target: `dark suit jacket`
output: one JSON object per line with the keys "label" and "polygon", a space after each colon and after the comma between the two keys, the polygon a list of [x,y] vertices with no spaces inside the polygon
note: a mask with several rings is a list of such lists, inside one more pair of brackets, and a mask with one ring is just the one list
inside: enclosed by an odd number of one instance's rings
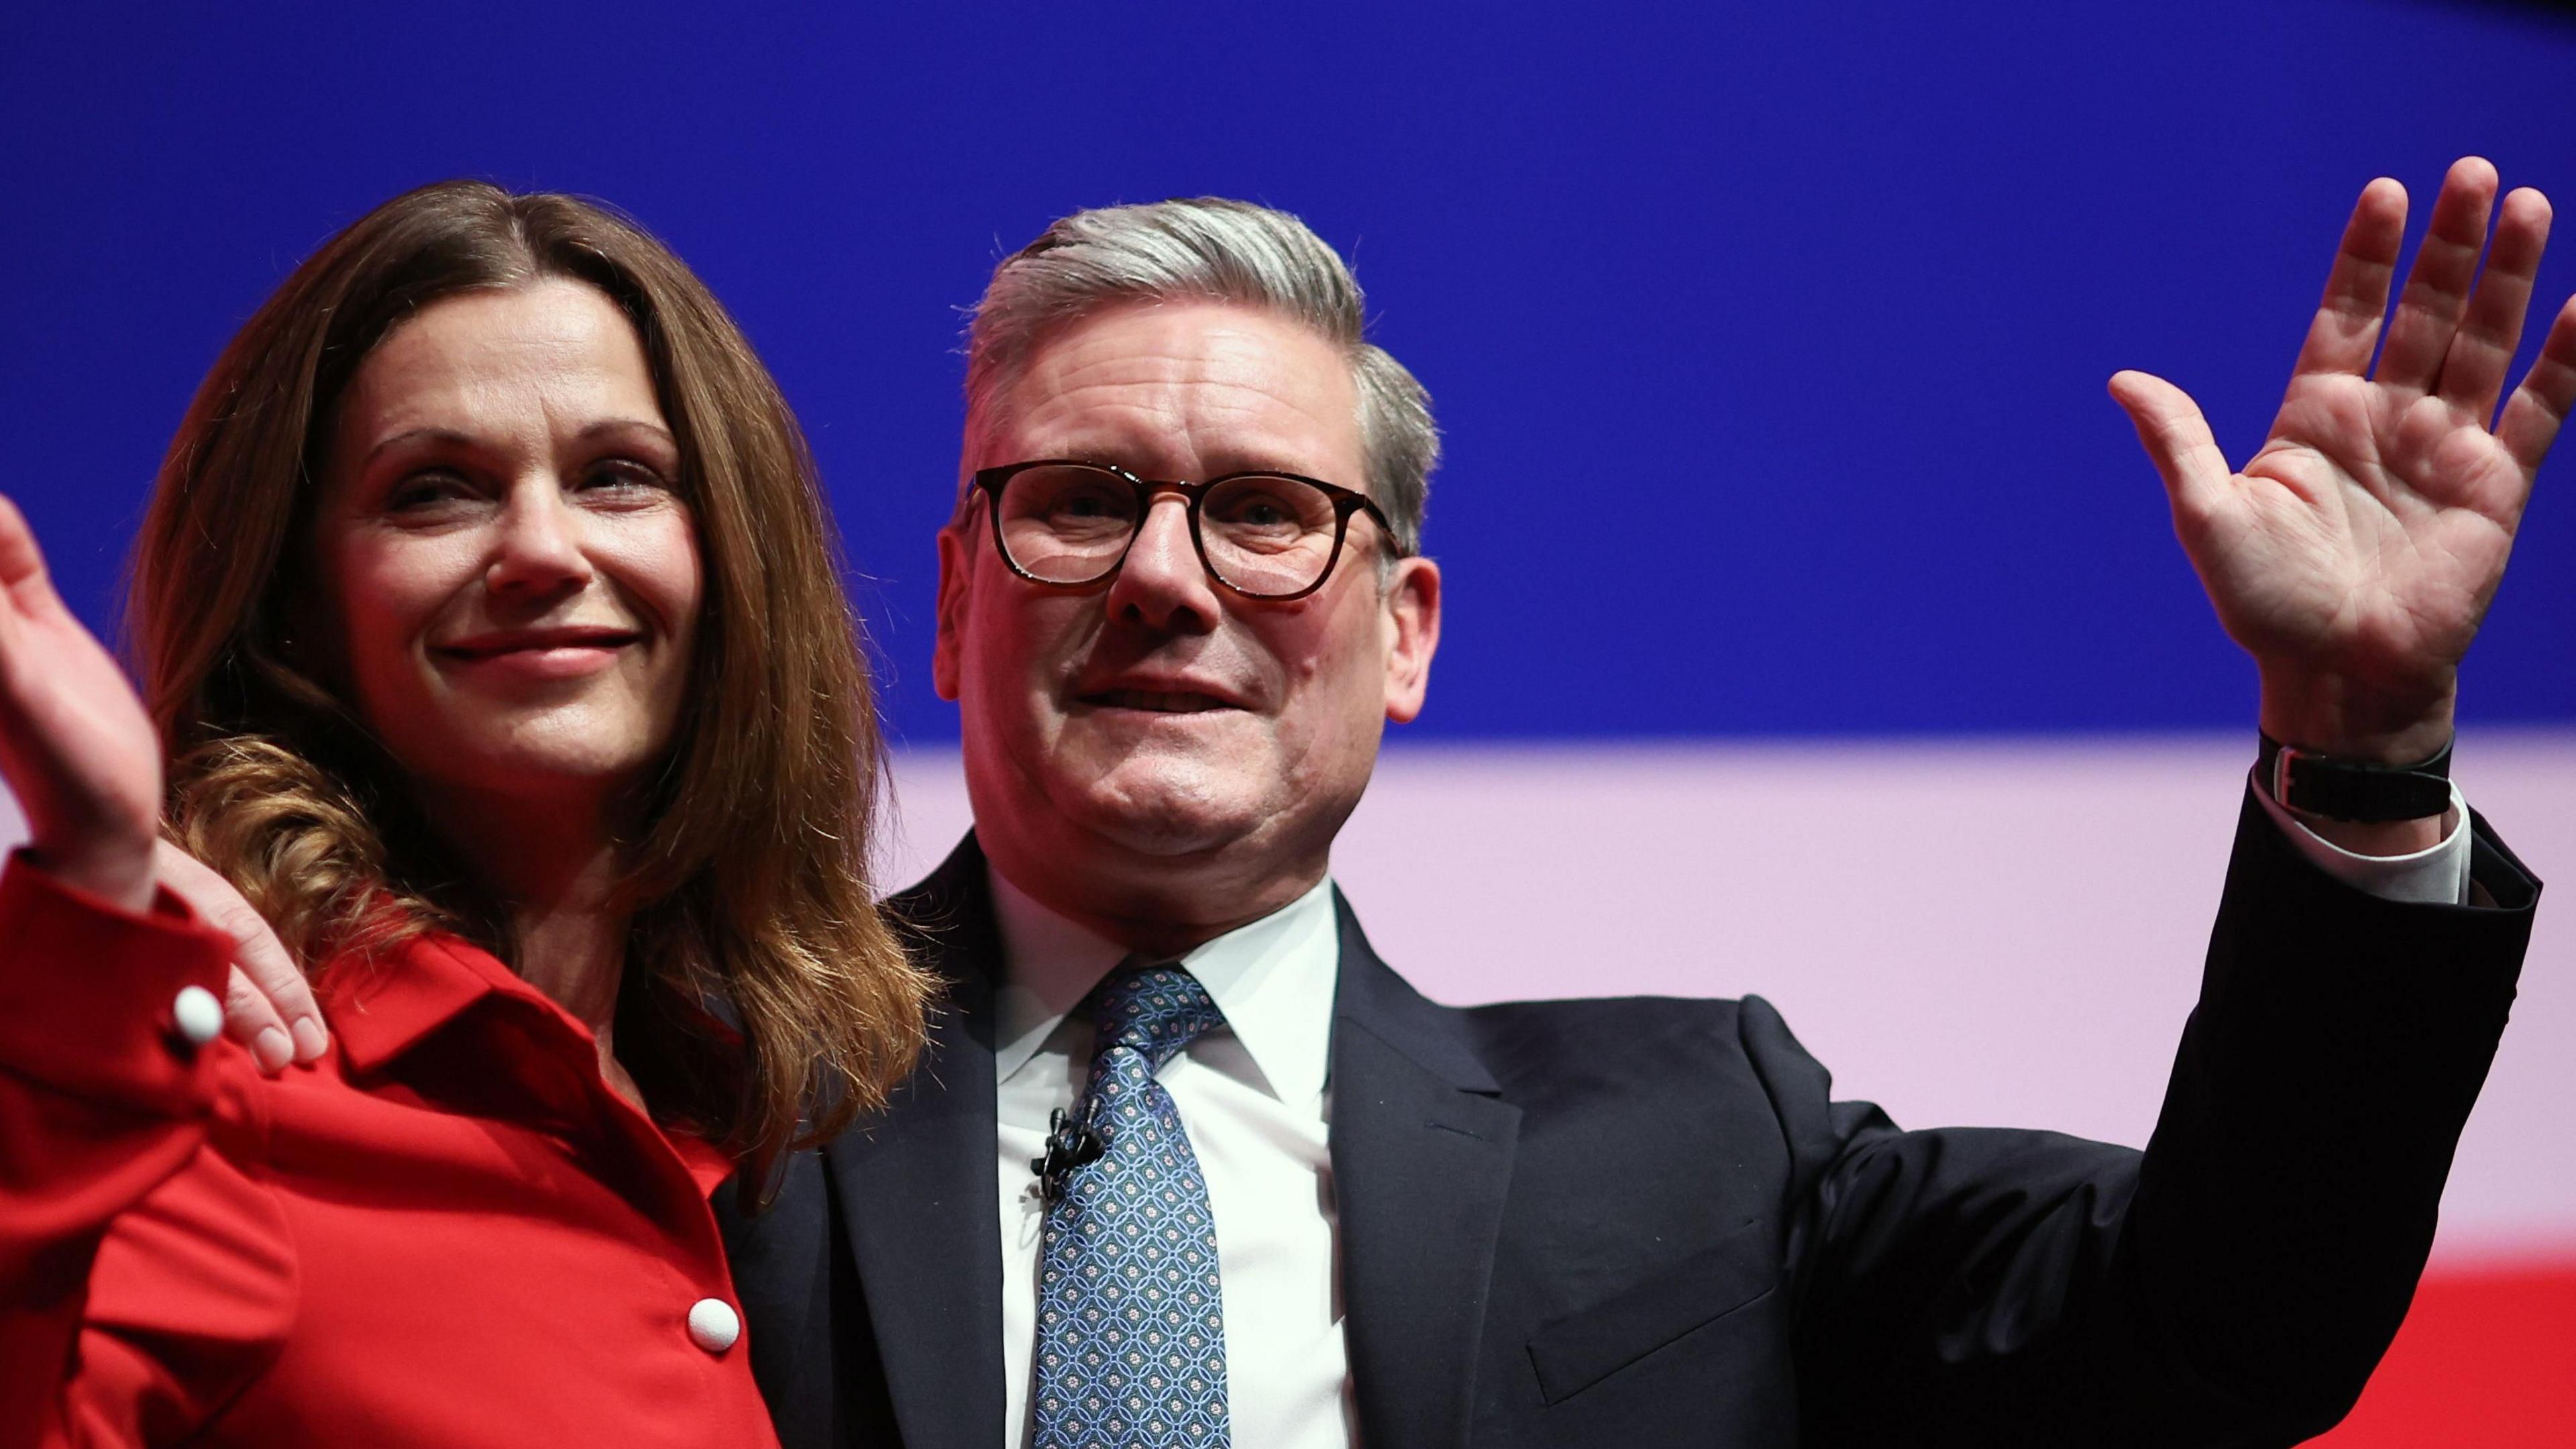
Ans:
{"label": "dark suit jacket", "polygon": [[[1424,1000],[1380,961],[1343,903],[1330,1122],[1351,1372],[1368,1449],[1454,1449],[1458,1445],[2285,1445],[2324,1429],[2348,1408],[2402,1317],[2428,1248],[2450,1155],[2506,1019],[2539,885],[2478,823],[2474,874],[2493,908],[2394,905],[2340,885],[2300,858],[2248,798],[2206,968],[2153,1139],[2144,1153],[2036,1131],[1899,1131],[1872,1105],[1830,1101],[1828,1077],[1763,1000],[1564,1000],[1455,1009]],[[754,1361],[786,1445],[994,1449],[1004,1432],[991,1024],[1000,947],[972,837],[932,878],[891,904],[953,991],[930,1054],[883,1120],[790,1162],[771,1210],[726,1218]]]}

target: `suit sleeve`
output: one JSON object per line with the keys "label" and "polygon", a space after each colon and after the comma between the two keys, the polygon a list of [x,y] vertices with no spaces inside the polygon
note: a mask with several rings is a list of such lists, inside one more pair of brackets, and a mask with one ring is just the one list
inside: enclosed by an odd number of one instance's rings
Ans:
{"label": "suit sleeve", "polygon": [[2409,905],[2339,883],[2303,858],[2248,795],[2196,1007],[2185,1028],[2157,1128],[2145,1153],[2044,1133],[1950,1129],[1906,1134],[1867,1104],[1827,1103],[1827,1080],[1765,1003],[1747,1002],[1743,1041],[1779,1107],[1796,1165],[1787,1242],[1808,1442],[1899,1445],[2291,1445],[2325,1430],[2347,1413],[2402,1320],[2428,1253],[2451,1156],[2506,1021],[2540,885],[2476,819],[2471,876],[2491,906]]}
{"label": "suit sleeve", "polygon": [[192,1050],[171,1029],[171,1003],[190,984],[220,992],[229,957],[225,943],[165,893],[150,916],[128,915],[65,884],[19,856],[0,873],[0,1447],[96,1442],[100,1423],[79,1402],[82,1339],[92,1273],[102,1243],[117,1220],[189,1164],[205,1143],[214,1102],[217,1052]]}

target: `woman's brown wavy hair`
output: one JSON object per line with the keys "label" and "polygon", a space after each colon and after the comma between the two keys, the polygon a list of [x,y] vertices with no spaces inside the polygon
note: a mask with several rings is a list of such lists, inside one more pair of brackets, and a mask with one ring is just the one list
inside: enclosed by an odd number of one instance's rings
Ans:
{"label": "woman's brown wavy hair", "polygon": [[883,766],[866,665],[810,454],[782,394],[736,325],[683,263],[635,223],[591,201],[452,181],[397,196],[332,238],[292,273],[225,349],[195,397],[162,466],[137,547],[125,624],[168,760],[172,833],[234,883],[312,970],[436,926],[509,953],[500,904],[480,896],[420,823],[398,770],[292,642],[293,620],[306,608],[314,499],[333,409],[364,356],[396,326],[439,298],[558,277],[589,283],[615,302],[637,330],[683,461],[681,485],[699,533],[705,609],[681,722],[639,836],[627,843],[625,889],[637,912],[615,1027],[619,1053],[660,1116],[729,1145],[760,1184],[786,1149],[825,1137],[881,1103],[920,1051],[928,987],[875,910],[866,854]]}

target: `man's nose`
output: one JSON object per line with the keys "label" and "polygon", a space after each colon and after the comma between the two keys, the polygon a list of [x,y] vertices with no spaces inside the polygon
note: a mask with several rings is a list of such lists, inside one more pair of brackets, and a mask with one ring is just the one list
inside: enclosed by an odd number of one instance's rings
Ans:
{"label": "man's nose", "polygon": [[1222,609],[1189,534],[1187,500],[1176,494],[1162,494],[1151,501],[1106,600],[1112,616],[1131,618],[1159,632],[1196,633],[1213,629]]}
{"label": "man's nose", "polygon": [[485,581],[494,593],[519,597],[542,597],[579,590],[592,579],[594,571],[584,548],[581,513],[552,477],[526,479],[511,489],[499,514]]}

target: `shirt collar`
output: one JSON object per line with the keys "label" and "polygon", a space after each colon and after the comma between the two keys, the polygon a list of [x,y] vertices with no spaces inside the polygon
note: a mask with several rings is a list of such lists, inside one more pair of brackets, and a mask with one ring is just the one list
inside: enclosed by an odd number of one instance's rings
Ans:
{"label": "shirt collar", "polygon": [[331,1029],[356,1070],[373,1071],[487,997],[501,994],[530,1000],[557,1014],[562,1009],[488,953],[446,933],[430,931],[373,958],[342,960],[322,979],[321,994]]}
{"label": "shirt collar", "polygon": [[[433,931],[414,938],[376,958],[344,960],[323,978],[320,991],[332,1031],[353,1072],[376,1070],[486,1000],[513,998],[553,1017],[587,1043],[590,1033],[569,1013],[486,951],[454,936]],[[650,1120],[644,1120],[670,1144],[702,1195],[709,1194],[734,1173],[737,1164],[721,1146]]]}
{"label": "shirt collar", "polygon": [[[1184,953],[1179,962],[1201,983],[1278,1100],[1292,1104],[1319,1102],[1327,1076],[1332,1008],[1339,952],[1331,881],[1327,877],[1292,903]],[[1098,982],[1130,954],[1125,949],[1038,903],[987,865],[1005,963],[1004,979],[996,995],[996,1081],[1006,1081],[1026,1066]]]}

